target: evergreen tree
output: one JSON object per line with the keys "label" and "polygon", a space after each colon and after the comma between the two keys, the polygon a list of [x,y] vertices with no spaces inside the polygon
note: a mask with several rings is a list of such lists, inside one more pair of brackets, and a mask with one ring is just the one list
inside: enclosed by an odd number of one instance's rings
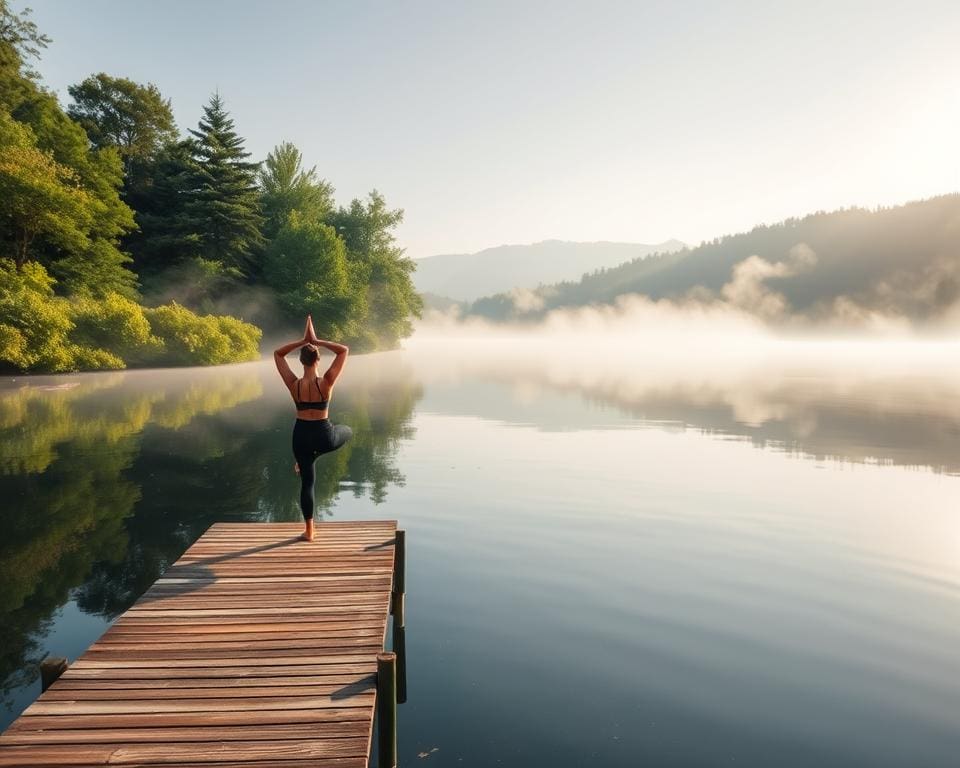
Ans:
{"label": "evergreen tree", "polygon": [[186,210],[186,206],[196,174],[196,165],[192,155],[190,142],[170,143],[160,149],[156,157],[139,166],[139,172],[127,178],[127,201],[135,210],[139,230],[130,234],[125,241],[133,257],[137,271],[147,288],[157,275],[190,259],[200,257],[200,236]]}
{"label": "evergreen tree", "polygon": [[320,222],[333,211],[333,187],[326,181],[318,178],[315,166],[306,171],[302,168],[302,154],[292,143],[283,142],[270,152],[259,171],[259,177],[262,194],[262,208],[265,219],[264,234],[268,240],[273,239],[286,222],[291,213],[296,211],[304,218]]}
{"label": "evergreen tree", "polygon": [[198,239],[201,257],[246,277],[255,276],[259,270],[256,260],[264,242],[260,229],[263,222],[256,183],[258,164],[246,161],[251,154],[244,149],[243,139],[234,131],[234,122],[229,116],[219,95],[214,93],[196,130],[189,130],[193,137],[191,145],[195,163],[184,213]]}

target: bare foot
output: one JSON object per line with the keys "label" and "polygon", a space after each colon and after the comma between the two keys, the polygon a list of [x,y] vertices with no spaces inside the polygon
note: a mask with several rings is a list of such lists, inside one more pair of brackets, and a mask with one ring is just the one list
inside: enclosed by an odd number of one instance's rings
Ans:
{"label": "bare foot", "polygon": [[312,542],[314,538],[314,528],[313,519],[305,521],[305,529],[304,533],[300,535],[300,540],[310,542]]}
{"label": "bare foot", "polygon": [[298,462],[294,462],[294,470],[295,474],[300,475],[300,470]]}

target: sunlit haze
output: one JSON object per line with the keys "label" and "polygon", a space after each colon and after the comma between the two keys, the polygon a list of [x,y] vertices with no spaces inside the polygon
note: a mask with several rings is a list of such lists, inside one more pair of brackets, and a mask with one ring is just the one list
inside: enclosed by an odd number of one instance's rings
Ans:
{"label": "sunlit haze", "polygon": [[195,126],[209,94],[218,89],[255,158],[260,159],[277,143],[290,139],[335,187],[340,203],[377,188],[407,215],[397,237],[413,258],[549,239],[654,243],[673,237],[691,243],[816,210],[898,203],[960,189],[960,5],[950,2],[878,3],[764,3],[506,2],[463,3],[277,2],[130,3],[119,0],[36,0],[34,19],[53,40],[38,66],[46,84],[67,101],[66,87],[97,71],[155,84],[171,101],[181,132]]}

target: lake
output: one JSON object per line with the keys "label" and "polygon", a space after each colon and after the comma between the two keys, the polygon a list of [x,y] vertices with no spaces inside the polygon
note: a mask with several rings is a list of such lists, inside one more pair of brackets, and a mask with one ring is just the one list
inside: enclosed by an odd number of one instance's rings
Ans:
{"label": "lake", "polygon": [[[414,338],[407,351],[352,358],[332,402],[332,419],[352,426],[356,437],[346,449],[318,460],[318,520],[395,518],[408,531],[407,630],[409,701],[400,708],[400,759],[405,765],[614,766],[955,766],[960,749],[960,357],[956,344],[771,341],[764,346],[610,350],[598,344],[467,338]],[[294,411],[271,362],[215,368],[6,379],[0,385],[0,628],[5,727],[40,693],[35,664],[47,654],[76,658],[214,521],[294,521],[300,519],[289,443]]]}

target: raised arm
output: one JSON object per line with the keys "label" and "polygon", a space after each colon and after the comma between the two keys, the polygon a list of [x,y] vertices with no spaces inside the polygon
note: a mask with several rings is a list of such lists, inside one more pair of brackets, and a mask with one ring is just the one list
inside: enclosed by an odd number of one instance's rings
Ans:
{"label": "raised arm", "polygon": [[298,379],[289,366],[285,358],[287,354],[303,346],[309,342],[305,335],[303,339],[289,343],[277,348],[274,352],[274,361],[279,373],[289,390]]}
{"label": "raised arm", "polygon": [[323,340],[316,339],[313,343],[318,346],[323,347],[335,353],[335,358],[325,373],[323,378],[329,386],[333,386],[342,371],[349,353],[349,348],[345,345]]}

